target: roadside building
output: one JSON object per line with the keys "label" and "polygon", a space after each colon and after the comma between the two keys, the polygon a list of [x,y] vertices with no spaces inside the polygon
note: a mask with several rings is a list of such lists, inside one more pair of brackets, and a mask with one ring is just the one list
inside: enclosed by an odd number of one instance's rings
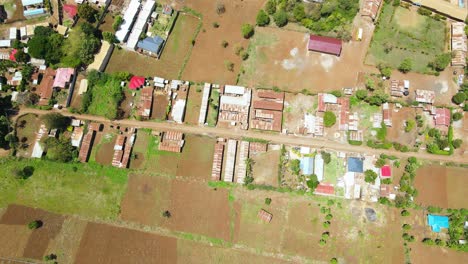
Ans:
{"label": "roadside building", "polygon": [[56,71],[55,79],[54,80],[53,87],[64,88],[66,88],[70,82],[73,74],[74,74],[74,69],[72,68],[58,68]]}
{"label": "roadside building", "polygon": [[334,195],[335,191],[334,186],[331,184],[320,183],[316,188],[314,191],[315,194],[324,195]]}
{"label": "roadside building", "polygon": [[74,127],[71,137],[71,142],[72,146],[77,147],[79,147],[83,138],[84,131],[82,127]]}
{"label": "roadside building", "polygon": [[244,184],[247,171],[247,160],[249,157],[249,142],[245,141],[241,141],[240,143],[239,152],[239,159],[238,166],[236,172],[237,175],[236,182],[240,184]]}
{"label": "roadside building", "polygon": [[362,6],[361,11],[361,15],[370,17],[373,20],[371,21],[375,21],[378,15],[382,0],[365,0]]}
{"label": "roadside building", "polygon": [[263,130],[270,130],[280,132],[282,127],[282,113],[284,105],[284,92],[262,91],[257,91],[254,95],[253,103],[252,107],[251,128]]}
{"label": "roadside building", "polygon": [[41,139],[48,134],[48,130],[44,124],[41,124],[38,132],[34,134],[37,136],[35,138],[34,145],[31,156],[33,158],[40,158],[42,157],[44,153],[44,149],[41,143]]}
{"label": "roadside building", "polygon": [[325,112],[327,109],[327,104],[337,104],[338,102],[338,98],[335,96],[331,94],[323,93],[319,93],[318,96],[318,106],[317,111],[321,112]]}
{"label": "roadside building", "polygon": [[321,154],[317,154],[314,159],[314,173],[317,177],[318,181],[323,181],[324,175],[324,161]]}
{"label": "roadside building", "polygon": [[304,134],[312,134],[315,136],[323,136],[324,132],[323,117],[319,116],[315,116],[311,114],[305,112],[304,117]]}
{"label": "roadside building", "polygon": [[449,217],[445,216],[428,214],[427,217],[427,222],[428,224],[431,228],[433,232],[437,232],[438,233],[440,232],[442,228],[448,229],[449,227]]}
{"label": "roadside building", "polygon": [[164,39],[159,36],[156,36],[152,37],[146,37],[145,39],[138,41],[137,46],[137,51],[138,51],[146,55],[153,57],[159,57],[162,48],[164,43]]}
{"label": "roadside building", "polygon": [[209,83],[205,83],[204,86],[203,92],[201,105],[200,109],[200,113],[198,123],[200,125],[204,125],[206,121],[207,114],[209,105],[209,99],[211,91],[211,84]]}
{"label": "roadside building", "polygon": [[12,40],[16,40],[18,36],[18,32],[16,27],[10,27],[9,30],[9,39]]}
{"label": "roadside building", "polygon": [[405,96],[409,94],[408,90],[410,86],[410,84],[409,80],[391,80],[390,85],[390,90],[391,96],[398,97],[402,97],[404,94]]}
{"label": "roadside building", "polygon": [[43,7],[43,0],[21,0],[23,7],[23,14],[27,19],[35,17],[42,15],[46,13],[45,9]]}
{"label": "roadside building", "polygon": [[268,145],[267,143],[257,142],[250,142],[249,149],[249,153],[253,155],[260,154],[258,153],[263,153],[267,152]]}
{"label": "roadside building", "polygon": [[237,141],[235,140],[229,139],[227,143],[227,157],[225,166],[224,179],[225,182],[233,182],[234,174],[234,170],[236,158],[237,146]]}
{"label": "roadside building", "polygon": [[328,54],[334,55],[339,57],[341,55],[342,47],[342,41],[339,39],[329,37],[313,35],[312,34],[309,36],[308,49],[309,51],[313,51]]}
{"label": "roadside building", "polygon": [[215,145],[214,151],[213,162],[211,178],[214,181],[219,181],[221,178],[222,166],[223,162],[224,150],[224,142],[225,141],[221,142],[218,141]]}
{"label": "roadside building", "polygon": [[52,97],[54,89],[53,87],[55,75],[56,75],[56,71],[51,68],[46,68],[41,81],[38,86],[35,93],[39,95],[39,100],[38,105],[47,105]]}
{"label": "roadside building", "polygon": [[437,108],[436,111],[436,113],[434,117],[434,122],[436,126],[441,126],[448,127],[450,126],[451,114],[449,109],[445,108]]}
{"label": "roadside building", "polygon": [[383,120],[384,124],[388,127],[391,127],[392,125],[392,112],[388,103],[384,103],[382,106],[382,112]]}
{"label": "roadside building", "polygon": [[300,158],[300,168],[302,172],[303,175],[312,175],[314,172],[314,158],[309,156],[305,156]]}
{"label": "roadside building", "polygon": [[355,131],[349,131],[349,140],[354,141],[361,141],[361,143],[364,139],[364,135],[362,130],[357,130]]}
{"label": "roadside building", "polygon": [[423,90],[417,89],[415,92],[415,100],[420,103],[433,104],[435,99],[435,92],[433,91],[427,90]]}
{"label": "roadside building", "polygon": [[93,124],[89,124],[91,125],[88,125],[88,131],[87,133],[84,137],[81,144],[81,148],[80,149],[78,158],[80,162],[87,162],[91,151],[92,144],[93,144],[97,129],[97,126]]}
{"label": "roadside building", "polygon": [[140,9],[141,4],[139,0],[131,0],[128,5],[127,9],[126,9],[123,17],[123,21],[120,27],[116,32],[116,38],[122,43],[126,42],[129,34],[133,26],[135,20]]}
{"label": "roadside building", "polygon": [[164,132],[158,147],[159,150],[162,150],[172,152],[179,153],[181,152],[185,142],[184,138],[184,134],[182,132],[170,131],[166,131],[168,132]]}
{"label": "roadside building", "polygon": [[9,76],[7,80],[7,84],[12,86],[16,86],[20,85],[21,82],[23,78],[22,73],[21,71],[17,71],[13,73],[15,74]]}
{"label": "roadside building", "polygon": [[68,4],[63,4],[62,8],[64,13],[68,16],[69,19],[74,20],[78,12],[78,7],[76,5]]}
{"label": "roadside building", "polygon": [[221,92],[219,111],[219,122],[228,122],[231,126],[235,126],[239,125],[241,129],[248,129],[248,121],[251,98],[251,90],[241,86],[225,85]]}
{"label": "roadside building", "polygon": [[145,118],[150,118],[153,100],[153,88],[151,87],[146,87],[142,89],[141,90],[140,95],[140,99],[139,103],[137,107],[137,113],[140,117]]}

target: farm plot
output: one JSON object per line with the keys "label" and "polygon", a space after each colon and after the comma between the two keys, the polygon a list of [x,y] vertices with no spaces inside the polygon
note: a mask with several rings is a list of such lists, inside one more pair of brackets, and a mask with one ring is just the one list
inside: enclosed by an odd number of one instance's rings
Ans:
{"label": "farm plot", "polygon": [[125,71],[136,75],[151,76],[160,76],[167,79],[177,79],[186,58],[192,46],[191,42],[195,33],[197,27],[200,22],[196,17],[184,14],[180,14],[178,18],[160,59],[153,58],[140,54],[122,49],[115,49],[106,69],[106,72],[116,72]]}
{"label": "farm plot", "polygon": [[[295,92],[306,91],[314,93],[322,91],[330,91],[356,85],[357,73],[363,69],[362,62],[366,51],[365,41],[344,43],[342,53],[340,57],[313,52],[309,52],[307,49],[309,34],[291,31],[287,31],[275,28],[257,28],[253,38],[250,42],[249,51],[249,57],[243,64],[244,73],[240,75],[239,83],[245,86],[263,88],[273,87],[275,86],[286,91]],[[352,70],[349,69],[352,64]]]}
{"label": "farm plot", "polygon": [[266,152],[254,155],[250,155],[253,161],[253,168],[252,172],[254,179],[254,183],[256,184],[272,186],[278,187],[278,173],[280,158],[280,150],[270,150]]}
{"label": "farm plot", "polygon": [[[242,37],[241,30],[242,24],[246,23],[255,24],[255,18],[258,11],[266,1],[264,0],[243,1],[239,0],[223,1],[225,8],[225,13],[218,15],[216,12],[216,3],[212,1],[197,0],[191,1],[184,1],[186,6],[202,14],[203,27],[196,39],[190,58],[182,75],[183,79],[199,82],[221,83],[222,84],[229,83],[234,84],[236,81],[236,77],[241,65],[241,58],[235,54],[235,47],[240,47],[247,48],[248,41]],[[234,70],[229,72],[224,63],[228,61],[234,63]],[[221,45],[223,41],[229,42],[226,48]],[[218,23],[219,27],[213,27],[214,23]]]}
{"label": "farm plot", "polygon": [[468,169],[464,168],[458,168],[435,166],[430,165],[418,169],[416,178],[415,179],[415,186],[419,194],[416,198],[416,202],[426,206],[431,205],[446,208],[466,208],[468,205],[466,198],[466,191],[468,188],[468,184],[465,178],[468,172]]}
{"label": "farm plot", "polygon": [[411,246],[410,257],[412,263],[462,263],[466,262],[466,252],[457,251],[450,249],[446,249],[442,247],[436,246],[428,246],[421,243],[416,243]]}
{"label": "farm plot", "polygon": [[[0,229],[5,229],[6,232],[11,231],[12,228],[7,228],[3,225],[11,226],[15,226],[15,233],[18,232],[20,240],[11,239],[17,236],[14,235],[9,237],[4,234],[1,237],[8,239],[1,245],[7,248],[13,243],[18,246],[20,246],[16,243],[23,244],[23,250],[22,257],[33,259],[42,260],[42,257],[47,253],[46,250],[50,240],[54,238],[59,232],[65,217],[38,209],[35,209],[18,205],[10,205],[0,220]],[[26,232],[28,223],[39,219],[43,223],[42,227],[32,231]],[[26,244],[24,244],[23,235],[28,233],[30,233]],[[4,254],[0,254],[4,256],[9,256],[9,251]]]}
{"label": "farm plot", "polygon": [[183,150],[181,154],[176,176],[206,180],[209,180],[211,176],[212,165],[214,150],[214,146],[216,139],[212,138],[188,134],[185,138],[186,141]]}
{"label": "farm plot", "polygon": [[79,250],[76,258],[75,263],[130,263],[135,261],[135,258],[138,258],[138,262],[145,263],[150,263],[156,260],[161,263],[177,263],[177,240],[174,238],[166,237],[134,230],[121,228],[103,224],[89,223],[88,224],[82,238]]}
{"label": "farm plot", "polygon": [[412,70],[417,72],[424,73],[429,72],[428,63],[433,61],[436,56],[443,53],[446,45],[446,27],[445,22],[435,20],[435,19],[418,14],[415,9],[406,9],[402,7],[395,7],[390,4],[384,4],[379,20],[379,25],[376,29],[372,41],[366,60],[367,64],[377,65],[382,62],[397,69],[404,59],[409,58],[412,62]]}

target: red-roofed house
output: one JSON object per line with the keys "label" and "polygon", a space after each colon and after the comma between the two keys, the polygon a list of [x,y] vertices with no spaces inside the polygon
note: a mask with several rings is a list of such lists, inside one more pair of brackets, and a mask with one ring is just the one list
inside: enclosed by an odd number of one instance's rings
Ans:
{"label": "red-roofed house", "polygon": [[73,20],[77,14],[78,10],[77,6],[75,5],[68,4],[64,4],[63,6],[63,10],[69,17],[69,18]]}
{"label": "red-roofed house", "polygon": [[380,174],[381,178],[391,178],[391,167],[388,165],[383,165],[385,166],[381,167]]}
{"label": "red-roofed house", "polygon": [[18,51],[17,49],[13,49],[10,54],[9,56],[9,60],[16,62],[16,58],[15,56]]}
{"label": "red-roofed house", "polygon": [[333,195],[334,193],[334,186],[329,184],[320,183],[317,187],[314,192],[315,194],[328,195]]}
{"label": "red-roofed house", "polygon": [[74,69],[72,68],[58,68],[56,71],[56,75],[54,80],[53,87],[65,88],[70,81],[71,79],[71,77],[74,73]]}
{"label": "red-roofed house", "polygon": [[434,117],[435,125],[438,126],[444,126],[448,127],[450,124],[450,119],[451,117],[450,110],[446,108],[437,108],[436,110],[436,114]]}
{"label": "red-roofed house", "polygon": [[139,76],[133,76],[130,81],[129,86],[130,89],[135,90],[143,86],[145,82],[145,77]]}
{"label": "red-roofed house", "polygon": [[308,46],[308,51],[313,51],[330,54],[338,56],[340,56],[342,49],[342,41],[339,39],[328,37],[314,35],[310,35]]}

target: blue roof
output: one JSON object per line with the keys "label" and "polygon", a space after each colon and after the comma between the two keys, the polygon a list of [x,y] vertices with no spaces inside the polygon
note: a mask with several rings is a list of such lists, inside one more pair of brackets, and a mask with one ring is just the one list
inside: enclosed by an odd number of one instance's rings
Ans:
{"label": "blue roof", "polygon": [[24,16],[30,16],[44,14],[45,12],[45,10],[41,8],[39,9],[25,10],[24,12]]}
{"label": "blue roof", "polygon": [[165,40],[158,36],[154,36],[156,37],[148,37],[138,42],[137,47],[142,49],[153,53],[158,54]]}
{"label": "blue roof", "polygon": [[42,4],[43,2],[43,0],[23,0],[21,1],[23,6],[27,6],[32,5]]}
{"label": "blue roof", "polygon": [[300,160],[300,167],[304,175],[312,175],[314,170],[314,158],[312,157],[302,157]]}
{"label": "blue roof", "polygon": [[348,158],[348,170],[349,172],[353,172],[362,173],[363,171],[363,161],[360,159],[355,157],[352,157]]}
{"label": "blue roof", "polygon": [[433,215],[429,214],[428,217],[428,225],[430,225],[432,229],[432,231],[436,232],[440,232],[440,229],[443,228],[449,228],[449,219],[447,216]]}

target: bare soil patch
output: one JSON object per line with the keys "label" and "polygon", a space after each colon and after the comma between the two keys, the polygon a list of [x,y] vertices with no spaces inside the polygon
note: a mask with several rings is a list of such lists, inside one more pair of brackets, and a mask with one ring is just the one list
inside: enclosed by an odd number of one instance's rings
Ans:
{"label": "bare soil patch", "polygon": [[128,118],[131,116],[132,112],[132,105],[134,105],[134,96],[127,90],[125,90],[124,93],[124,98],[122,102],[120,103],[119,108],[119,118],[124,119]]}
{"label": "bare soil patch", "polygon": [[156,259],[158,263],[177,263],[177,240],[174,238],[166,237],[148,233],[102,224],[92,223],[88,223],[82,239],[75,263],[133,263],[137,258],[139,263],[153,263]]}
{"label": "bare soil patch", "polygon": [[68,217],[64,222],[60,231],[57,235],[49,244],[46,255],[52,252],[57,255],[57,259],[59,263],[73,263],[79,248],[80,243],[84,230],[86,229],[87,223],[86,221],[80,220],[72,217]]}
{"label": "bare soil patch", "polygon": [[162,213],[169,208],[171,191],[171,182],[168,178],[162,177],[155,177],[133,174],[130,175],[126,193],[121,204],[121,214],[120,216],[123,220],[135,222],[147,225],[159,225],[163,220]]}
{"label": "bare soil patch", "polygon": [[10,205],[0,220],[0,224],[13,225],[21,225],[26,227],[31,221],[40,220],[44,224],[39,228],[32,231],[24,250],[23,257],[34,259],[42,259],[43,255],[47,253],[46,251],[49,241],[55,237],[60,231],[64,220],[63,216],[47,212],[39,209],[35,209],[19,205]]}
{"label": "bare soil patch", "polygon": [[[201,31],[198,35],[190,58],[182,75],[183,79],[199,82],[207,82],[224,84],[236,82],[236,76],[242,62],[239,56],[235,55],[234,46],[242,46],[247,49],[248,41],[242,37],[241,30],[242,24],[246,23],[255,24],[255,18],[258,11],[266,1],[262,0],[245,1],[237,0],[223,1],[226,12],[220,15],[216,14],[216,1],[196,0],[190,1],[183,1],[185,6],[197,11],[203,15],[203,27]],[[234,63],[234,71],[228,71],[224,65],[225,61],[230,61]],[[226,40],[229,44],[227,48],[223,48],[221,43]],[[215,22],[219,24],[218,28],[212,27]]]}
{"label": "bare soil patch", "polygon": [[467,259],[466,257],[466,253],[440,247],[436,246],[428,246],[421,243],[415,243],[411,245],[410,258],[412,263],[465,263]]}
{"label": "bare soil patch", "polygon": [[317,100],[316,96],[309,96],[301,94],[286,93],[285,100],[285,105],[283,113],[283,118],[284,122],[283,129],[285,129],[290,133],[297,133],[299,128],[304,126],[304,113],[314,113],[317,107]]}
{"label": "bare soil patch", "polygon": [[468,184],[465,177],[468,175],[468,169],[462,168],[435,166],[425,166],[417,170],[417,175],[415,179],[415,186],[418,191],[418,195],[416,198],[416,202],[426,205],[431,205],[446,208],[466,208],[468,205],[466,198],[466,191],[468,188]]}
{"label": "bare soil patch", "polygon": [[28,229],[26,225],[12,225],[0,224],[0,246],[1,244],[0,251],[0,257],[19,258],[23,257],[23,252],[27,245],[32,231]]}
{"label": "bare soil patch", "polygon": [[278,186],[278,170],[280,154],[280,150],[272,150],[264,153],[260,153],[255,155],[251,155],[252,160],[253,158],[254,163],[253,167],[254,183],[257,184],[273,186]]}
{"label": "bare soil patch", "polygon": [[103,165],[109,165],[113,162],[112,161],[114,150],[115,140],[115,136],[110,142],[102,143],[97,151],[96,156],[96,162]]}
{"label": "bare soil patch", "polygon": [[211,176],[212,165],[214,149],[214,145],[216,140],[212,138],[194,135],[186,135],[185,139],[186,142],[182,151],[176,176],[180,176],[185,177],[194,178],[198,179],[209,180]]}
{"label": "bare soil patch", "polygon": [[406,121],[409,120],[415,120],[416,112],[415,108],[404,107],[406,108],[401,108],[396,111],[392,110],[392,126],[387,128],[387,139],[390,141],[399,143],[410,147],[414,145],[416,138],[418,137],[417,132],[417,127],[415,126],[412,131],[408,132],[404,132]]}
{"label": "bare soil patch", "polygon": [[165,120],[166,118],[166,112],[167,106],[169,102],[166,95],[161,93],[157,93],[154,97],[153,102],[151,116],[151,118],[159,120]]}

